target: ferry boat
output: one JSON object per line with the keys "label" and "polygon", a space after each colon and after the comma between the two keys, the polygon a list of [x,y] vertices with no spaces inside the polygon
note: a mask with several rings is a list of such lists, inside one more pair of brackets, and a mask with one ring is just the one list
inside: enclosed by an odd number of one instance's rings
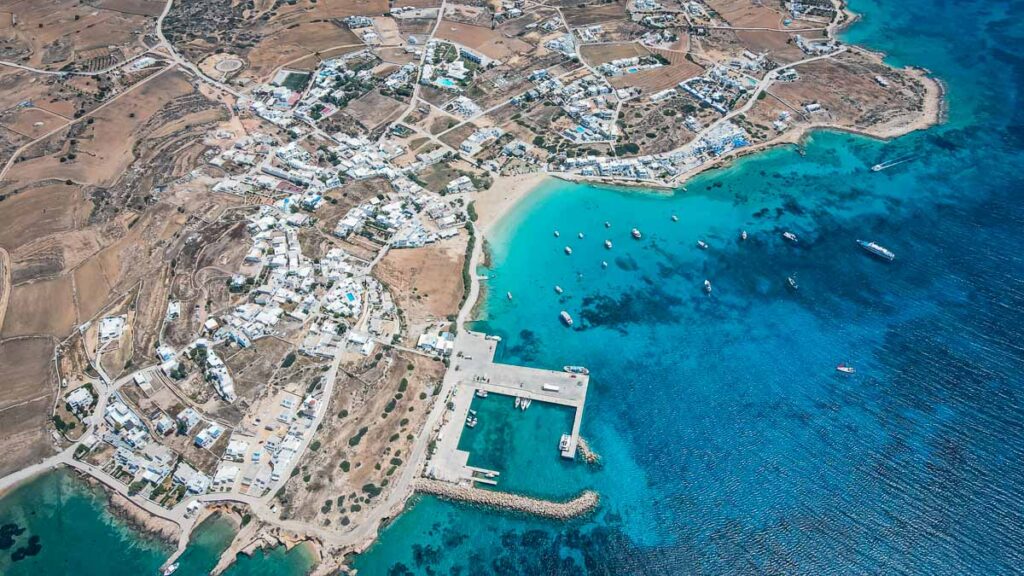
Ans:
{"label": "ferry boat", "polygon": [[704,290],[709,296],[712,292],[712,286],[709,280],[705,280],[704,283]]}
{"label": "ferry boat", "polygon": [[794,277],[793,276],[789,276],[788,278],[787,276],[787,285],[793,290],[797,290],[799,287]]}
{"label": "ferry boat", "polygon": [[555,230],[554,233],[554,237],[558,238],[559,236],[560,238],[560,232],[557,230]]}
{"label": "ferry boat", "polygon": [[508,300],[512,300],[513,298],[512,294],[511,292],[507,292],[506,295]]}
{"label": "ferry boat", "polygon": [[589,375],[589,371],[586,367],[580,366],[567,365],[563,366],[563,370],[568,373],[575,374]]}
{"label": "ferry boat", "polygon": [[554,287],[554,291],[558,294],[562,294],[563,293],[563,289],[559,286],[557,285]]}
{"label": "ferry boat", "polygon": [[568,434],[563,434],[560,439],[559,446],[559,451],[564,452],[568,450],[571,444],[571,436]]}
{"label": "ferry boat", "polygon": [[673,222],[678,222],[679,219],[677,215],[673,215],[672,214],[671,219]]}
{"label": "ferry boat", "polygon": [[169,576],[177,571],[179,567],[179,563],[175,562],[166,567],[162,572],[162,576]]}
{"label": "ferry boat", "polygon": [[836,368],[837,371],[846,374],[854,374],[856,371],[854,367],[848,364],[844,363],[840,363]]}
{"label": "ferry boat", "polygon": [[856,241],[863,249],[872,254],[891,262],[895,259],[895,254],[886,248],[874,242],[869,242],[857,239]]}
{"label": "ferry boat", "polygon": [[610,240],[606,240],[604,243],[604,247],[607,249],[611,249],[613,245],[611,241]]}
{"label": "ferry boat", "polygon": [[642,238],[642,234],[641,233],[637,228],[633,228],[630,234],[634,237],[632,238],[638,239]]}
{"label": "ferry boat", "polygon": [[581,239],[585,238],[584,237],[584,233],[583,232],[579,232],[578,234],[578,238]]}
{"label": "ferry boat", "polygon": [[572,254],[572,250],[571,247],[567,246],[564,249],[565,254],[570,255]]}
{"label": "ferry boat", "polygon": [[784,239],[793,243],[797,243],[799,241],[798,240],[797,236],[793,233],[789,231],[784,231],[782,235]]}
{"label": "ferry boat", "polygon": [[705,250],[708,248],[708,244],[702,240],[697,240],[697,245],[700,249]]}
{"label": "ferry boat", "polygon": [[741,241],[743,241],[747,240],[748,236],[746,230],[742,230],[740,236]]}
{"label": "ferry boat", "polygon": [[566,325],[571,327],[573,324],[573,320],[569,313],[563,310],[560,314],[561,319]]}
{"label": "ferry boat", "polygon": [[489,394],[487,390],[483,389],[476,389],[475,394],[477,397],[482,398],[487,398]]}

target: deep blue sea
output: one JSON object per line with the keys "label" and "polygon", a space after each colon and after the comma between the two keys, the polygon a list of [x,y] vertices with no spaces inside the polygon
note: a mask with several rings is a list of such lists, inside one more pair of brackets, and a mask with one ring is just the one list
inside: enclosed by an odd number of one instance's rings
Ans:
{"label": "deep blue sea", "polygon": [[[361,574],[1024,574],[1024,175],[1024,23],[1024,1],[910,0],[887,3],[853,0],[850,6],[865,17],[845,34],[845,40],[887,52],[891,64],[925,66],[948,87],[949,119],[944,125],[887,143],[839,133],[816,132],[801,148],[782,148],[749,157],[688,182],[686,192],[666,195],[548,182],[513,212],[490,239],[492,258],[486,314],[476,328],[502,335],[501,361],[550,368],[582,363],[593,371],[582,432],[603,458],[599,468],[563,462],[554,447],[572,415],[542,404],[519,413],[500,395],[477,401],[481,424],[461,441],[473,464],[502,471],[499,488],[562,498],[589,487],[600,491],[602,503],[594,517],[559,524],[418,497],[382,534],[378,543],[354,562]],[[892,264],[871,257],[855,246],[856,238],[875,240],[897,253]],[[55,558],[52,573],[63,573],[59,542],[44,542],[39,559]],[[875,162],[909,155],[915,159],[879,174],[868,170]],[[236,574],[266,571],[271,558],[249,561]],[[855,365],[858,374],[845,377],[834,370],[840,361]],[[563,308],[577,320],[571,331],[557,321]],[[274,573],[301,573],[278,558]],[[785,229],[800,236],[796,246],[780,238]],[[800,290],[788,290],[786,276],[796,277]],[[713,296],[702,293],[704,279],[713,282]],[[632,226],[643,230],[643,240],[629,238]],[[119,546],[108,537],[96,546]]]}

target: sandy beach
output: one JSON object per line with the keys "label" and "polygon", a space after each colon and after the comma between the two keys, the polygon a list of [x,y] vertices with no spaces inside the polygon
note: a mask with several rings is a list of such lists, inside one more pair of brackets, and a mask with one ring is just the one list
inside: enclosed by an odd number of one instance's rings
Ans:
{"label": "sandy beach", "polygon": [[477,228],[484,236],[517,204],[524,198],[550,174],[542,172],[509,176],[496,176],[490,189],[477,194],[474,199],[476,212],[478,216],[476,223]]}

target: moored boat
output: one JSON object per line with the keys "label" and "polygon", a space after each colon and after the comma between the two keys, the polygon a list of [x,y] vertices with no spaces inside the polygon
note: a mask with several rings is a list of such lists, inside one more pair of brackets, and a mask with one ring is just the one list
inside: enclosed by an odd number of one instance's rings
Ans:
{"label": "moored boat", "polygon": [[561,294],[563,293],[563,289],[559,286],[557,284],[554,288],[554,289],[557,294]]}
{"label": "moored boat", "polygon": [[791,290],[797,290],[799,287],[796,281],[794,276],[790,276],[788,277],[787,278],[787,284]]}
{"label": "moored boat", "polygon": [[709,296],[712,292],[712,286],[709,280],[706,279],[704,282],[704,290]]}
{"label": "moored boat", "polygon": [[581,239],[585,238],[584,237],[584,233],[583,232],[579,232],[578,234],[578,238]]}
{"label": "moored boat", "polygon": [[604,227],[606,228],[610,228],[611,226],[610,222],[606,221],[604,223]]}
{"label": "moored boat", "polygon": [[607,249],[611,249],[613,245],[611,241],[610,240],[606,240],[604,243],[604,247]]}
{"label": "moored boat", "polygon": [[506,295],[508,300],[512,300],[513,298],[512,294],[511,292],[507,292]]}
{"label": "moored boat", "polygon": [[674,222],[678,222],[679,219],[678,216],[673,214],[671,217],[671,220]]}
{"label": "moored boat", "polygon": [[855,241],[866,251],[878,257],[891,262],[895,259],[895,254],[886,248],[874,242],[868,242],[859,239]]}
{"label": "moored boat", "polygon": [[747,240],[748,236],[746,230],[742,230],[740,236],[741,241],[743,241]]}
{"label": "moored boat", "polygon": [[571,436],[568,434],[563,434],[560,439],[559,446],[559,451],[564,452],[568,450],[570,446],[571,442]]}
{"label": "moored boat", "polygon": [[162,576],[169,576],[177,571],[179,567],[179,563],[175,562],[166,567],[162,572]]}
{"label": "moored boat", "polygon": [[589,369],[582,366],[567,365],[563,366],[563,370],[568,373],[575,374],[589,375]]}
{"label": "moored boat", "polygon": [[568,312],[563,310],[560,314],[560,317],[563,323],[568,326],[573,326],[573,320],[571,316],[570,316]]}
{"label": "moored boat", "polygon": [[572,250],[571,247],[567,246],[564,249],[565,254],[570,255],[572,254]]}
{"label": "moored boat", "polygon": [[476,396],[480,398],[484,398],[488,397],[488,391],[484,389],[476,389],[475,394]]}
{"label": "moored boat", "polygon": [[559,236],[560,238],[560,232],[557,230],[555,230],[554,233],[554,237],[558,238]]}
{"label": "moored boat", "polygon": [[642,234],[641,233],[637,228],[633,228],[631,232],[632,237],[636,239],[638,239],[642,238]]}
{"label": "moored boat", "polygon": [[705,250],[708,248],[708,244],[704,241],[702,240],[698,240],[697,243],[697,247],[703,250]]}
{"label": "moored boat", "polygon": [[608,262],[606,261],[602,261],[601,263],[601,267],[603,268],[607,268],[608,266]]}

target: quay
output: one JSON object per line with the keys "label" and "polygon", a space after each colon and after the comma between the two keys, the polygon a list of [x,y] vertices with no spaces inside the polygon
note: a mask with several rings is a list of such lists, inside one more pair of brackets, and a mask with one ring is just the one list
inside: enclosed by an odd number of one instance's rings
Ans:
{"label": "quay", "polygon": [[[564,458],[574,459],[578,449],[584,406],[589,384],[588,375],[510,365],[493,362],[497,342],[480,333],[464,332],[458,336],[456,350],[461,350],[461,356],[453,356],[447,377],[457,379],[450,400],[449,418],[441,426],[436,441],[436,449],[425,470],[426,476],[452,483],[477,483],[494,484],[498,473],[468,466],[469,453],[457,448],[476,390],[513,397],[527,398],[534,401],[546,402],[574,408],[575,415],[568,445],[559,451]],[[553,444],[552,449],[560,449]]]}

